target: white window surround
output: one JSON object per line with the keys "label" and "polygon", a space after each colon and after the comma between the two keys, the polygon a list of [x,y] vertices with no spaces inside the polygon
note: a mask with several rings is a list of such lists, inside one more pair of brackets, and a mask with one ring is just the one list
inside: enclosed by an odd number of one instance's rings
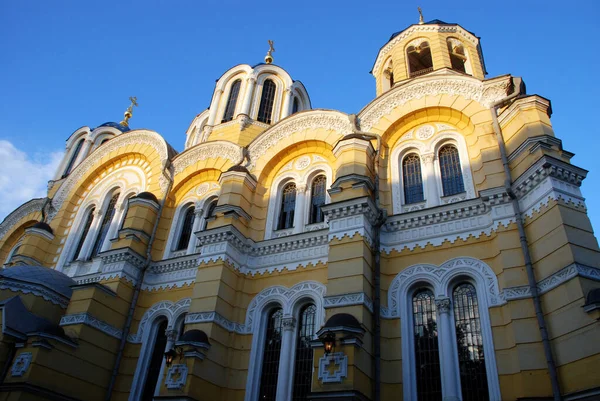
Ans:
{"label": "white window surround", "polygon": [[[129,401],[138,401],[142,395],[143,390],[158,329],[160,324],[165,320],[168,322],[167,327],[167,344],[165,348],[165,352],[171,348],[176,340],[179,333],[184,322],[184,316],[189,310],[189,306],[191,302],[190,298],[185,298],[174,303],[170,301],[161,301],[153,305],[144,315],[140,323],[136,337],[134,342],[142,343],[137,365],[135,371],[130,394]],[[165,366],[164,359],[159,374],[159,378],[163,377]],[[155,395],[157,395],[160,388],[161,380],[157,382]]]}
{"label": "white window surround", "polygon": [[276,87],[275,95],[274,99],[270,125],[273,125],[281,119],[289,114],[289,112],[282,116],[282,108],[284,101],[284,93],[285,83],[279,76],[269,72],[259,74],[257,78],[253,96],[252,106],[250,110],[250,116],[253,120],[257,120],[263,88],[264,81],[268,79],[272,80]]}
{"label": "white window surround", "polygon": [[288,401],[292,396],[295,359],[295,351],[297,339],[297,331],[294,326],[298,323],[299,313],[303,306],[311,303],[316,306],[315,333],[324,325],[325,313],[323,299],[327,289],[322,283],[311,281],[306,281],[297,284],[290,288],[279,286],[268,287],[255,296],[247,309],[246,325],[250,330],[253,336],[246,388],[245,401],[258,401],[262,366],[263,354],[266,332],[266,326],[269,313],[275,308],[281,307],[283,311],[284,327],[281,349],[279,371],[279,378],[277,386],[277,401]]}
{"label": "white window surround", "polygon": [[[452,302],[452,291],[459,282],[469,282],[475,286],[479,303],[481,327],[490,400],[497,401],[501,399],[490,318],[488,308],[503,303],[499,295],[497,278],[491,268],[482,261],[468,257],[450,259],[439,266],[424,264],[414,265],[405,269],[394,278],[388,292],[388,305],[392,316],[401,318],[403,390],[405,399],[417,399],[412,308],[412,296],[417,289],[425,287],[433,291],[436,301],[445,300]],[[449,392],[457,392],[460,397],[460,382],[456,344],[456,338],[452,308],[445,315],[438,310],[438,337],[440,353],[440,366],[442,378],[442,386],[445,400]],[[459,400],[460,398],[447,398]]]}
{"label": "white window surround", "polygon": [[238,114],[242,113],[242,106],[245,95],[248,88],[248,82],[245,78],[246,73],[240,72],[230,77],[227,82],[224,88],[217,107],[215,125],[221,124],[229,98],[231,91],[232,86],[235,81],[240,80],[241,82],[235,107],[233,115],[233,119],[234,121]]}
{"label": "white window surround", "polygon": [[21,237],[11,249],[8,254],[7,258],[6,258],[4,263],[5,267],[8,263],[10,263],[13,256],[18,248],[22,245],[23,237]]}
{"label": "white window surround", "polygon": [[[403,135],[400,140],[394,147],[391,153],[390,171],[392,180],[393,213],[398,214],[413,210],[409,204],[405,206],[403,186],[402,161],[404,157],[410,153],[415,153],[420,157],[425,203],[426,208],[468,199],[472,199],[476,197],[470,165],[467,146],[464,137],[453,128],[445,124],[427,124],[416,128]],[[454,145],[458,150],[461,166],[465,192],[448,197],[444,197],[438,155],[440,148],[449,144]],[[416,139],[414,133],[423,127],[432,127],[437,125],[436,134],[422,136],[423,140]]]}
{"label": "white window surround", "polygon": [[[315,178],[320,175],[325,175],[327,188],[331,185],[333,174],[331,167],[327,164],[322,162],[318,162],[303,171],[285,171],[276,177],[271,187],[265,233],[265,240],[282,236],[296,234],[304,232],[314,225],[308,225],[310,211],[312,183]],[[281,230],[277,230],[279,215],[281,209],[282,193],[284,186],[293,181],[296,185],[296,207],[294,215],[294,224],[292,229]],[[299,160],[311,156],[307,155],[295,159],[294,164],[296,164]],[[330,202],[330,195],[326,190],[326,204]],[[326,224],[324,222],[316,224]]]}
{"label": "white window surround", "polygon": [[[207,215],[211,203],[217,200],[218,191],[210,191],[201,198],[195,197],[185,197],[176,209],[165,249],[163,259],[188,255],[195,253],[197,240],[194,233],[205,229],[208,217]],[[179,251],[175,249],[179,241],[185,216],[185,213],[190,206],[195,206],[195,216],[192,228],[192,234],[187,248]]]}

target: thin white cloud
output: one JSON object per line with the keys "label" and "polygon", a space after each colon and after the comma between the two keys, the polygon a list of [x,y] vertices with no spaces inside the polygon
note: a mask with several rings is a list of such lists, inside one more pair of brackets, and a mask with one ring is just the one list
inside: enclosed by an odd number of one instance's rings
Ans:
{"label": "thin white cloud", "polygon": [[23,203],[34,198],[45,197],[47,194],[47,182],[52,179],[57,168],[63,156],[63,152],[37,153],[30,155],[18,149],[10,142],[6,140],[0,140],[0,221],[2,221],[6,216]]}

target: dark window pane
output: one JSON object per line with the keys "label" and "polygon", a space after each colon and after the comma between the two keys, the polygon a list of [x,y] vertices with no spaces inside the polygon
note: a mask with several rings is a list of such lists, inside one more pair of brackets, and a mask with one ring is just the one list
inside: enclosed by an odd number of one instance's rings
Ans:
{"label": "dark window pane", "polygon": [[223,117],[222,122],[227,122],[232,120],[233,118],[241,84],[241,80],[236,80],[232,85],[230,91],[229,97],[226,106],[225,112]]}
{"label": "dark window pane", "polygon": [[297,97],[294,97],[293,103],[293,107],[292,114],[293,114],[299,111],[299,101]]}
{"label": "dark window pane", "polygon": [[409,68],[410,78],[428,73],[433,71],[433,65],[431,51],[428,42],[425,41],[416,46],[409,46],[407,50],[407,55],[409,64]]}
{"label": "dark window pane", "polygon": [[84,139],[80,139],[77,143],[74,151],[73,152],[68,164],[62,177],[63,178],[70,174],[74,166],[75,161],[77,158],[81,150],[81,148],[84,142]]}
{"label": "dark window pane", "polygon": [[459,370],[461,382],[462,398],[465,401],[472,401],[489,399],[485,361],[477,296],[474,286],[469,283],[463,283],[456,287],[453,293],[453,301],[459,364]]}
{"label": "dark window pane", "polygon": [[313,305],[308,305],[302,309],[299,319],[299,327],[297,344],[296,349],[293,389],[293,401],[305,401],[310,393],[311,389],[313,366],[313,352],[309,342],[313,339],[315,330],[316,307]]}
{"label": "dark window pane", "polygon": [[271,312],[268,318],[265,344],[263,351],[263,358],[259,396],[259,401],[274,401],[276,397],[278,375],[282,336],[282,324],[283,312],[280,308]]}
{"label": "dark window pane", "polygon": [[101,250],[104,242],[108,233],[113,218],[115,213],[116,207],[116,203],[120,194],[117,193],[113,195],[105,212],[103,218],[92,252],[91,257],[95,257]]}
{"label": "dark window pane", "polygon": [[176,250],[180,250],[187,249],[191,237],[195,215],[195,210],[194,206],[190,206],[186,211],[184,216],[178,243]]}
{"label": "dark window pane", "polygon": [[405,203],[408,204],[422,202],[424,198],[420,157],[416,154],[410,154],[404,158],[402,167],[403,173],[403,182],[405,199]]}
{"label": "dark window pane", "polygon": [[75,260],[78,258],[86,238],[89,232],[94,216],[95,208],[92,208],[88,213],[87,217],[86,217],[82,232],[80,237],[75,251],[73,255],[73,259],[71,260]]}
{"label": "dark window pane", "polygon": [[272,80],[268,79],[264,81],[258,115],[258,121],[265,123],[270,124],[272,120],[272,116],[273,106],[275,95],[276,86]]}
{"label": "dark window pane", "polygon": [[455,46],[448,40],[448,48],[450,56],[452,68],[457,71],[464,73],[466,73],[465,63],[467,59],[466,59],[464,47],[460,45]]}
{"label": "dark window pane", "polygon": [[158,326],[154,344],[154,346],[151,357],[147,375],[141,400],[144,401],[152,401],[154,398],[154,394],[159,377],[161,367],[164,356],[167,340],[166,331],[168,322],[165,320]]}
{"label": "dark window pane", "polygon": [[296,186],[293,182],[285,186],[282,192],[282,200],[280,214],[278,224],[278,229],[285,229],[293,227],[296,195]]}
{"label": "dark window pane", "polygon": [[444,196],[448,196],[464,192],[464,185],[460,160],[457,148],[451,145],[446,145],[441,148],[439,152],[439,162],[440,166],[443,190]]}
{"label": "dark window pane", "polygon": [[311,191],[311,207],[309,219],[309,224],[311,224],[323,222],[324,218],[323,213],[321,210],[321,206],[325,204],[326,198],[325,194],[326,186],[326,180],[325,176],[319,176],[313,181]]}
{"label": "dark window pane", "polygon": [[419,291],[414,295],[412,300],[413,308],[414,339],[415,347],[415,362],[418,401],[433,401],[442,400],[441,376],[439,358],[439,351],[435,301],[432,291],[425,289]]}

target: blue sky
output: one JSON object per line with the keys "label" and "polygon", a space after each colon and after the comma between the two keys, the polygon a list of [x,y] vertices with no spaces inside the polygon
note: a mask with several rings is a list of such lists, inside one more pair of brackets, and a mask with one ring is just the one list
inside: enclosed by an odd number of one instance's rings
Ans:
{"label": "blue sky", "polygon": [[0,161],[0,219],[29,197],[42,196],[69,135],[81,126],[121,120],[130,96],[137,95],[139,104],[131,121],[132,128],[149,128],[162,134],[178,151],[182,151],[188,124],[209,104],[216,79],[234,64],[261,62],[268,47],[267,39],[275,40],[275,62],[306,85],[314,108],[329,108],[355,114],[375,96],[374,80],[369,73],[378,51],[392,33],[418,21],[417,6],[422,6],[426,20],[437,19],[457,23],[481,37],[489,77],[509,73],[524,78],[529,93],[539,94],[552,100],[554,129],[566,149],[577,154],[571,162],[591,171],[583,187],[593,225],[600,228],[600,163],[596,162],[600,145],[598,124],[590,118],[598,114],[595,98],[599,87],[594,69],[599,65],[600,2],[544,0],[490,2],[429,0],[381,2],[347,1],[256,2],[220,1],[36,1],[0,1]]}

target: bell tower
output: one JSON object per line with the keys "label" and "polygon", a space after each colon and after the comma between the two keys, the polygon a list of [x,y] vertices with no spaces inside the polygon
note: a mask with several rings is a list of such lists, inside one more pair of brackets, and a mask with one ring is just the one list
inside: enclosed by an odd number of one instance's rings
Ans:
{"label": "bell tower", "polygon": [[419,22],[393,34],[385,45],[380,49],[371,72],[376,80],[376,92],[378,96],[389,90],[400,82],[421,77],[431,73],[456,73],[468,75],[483,80],[486,73],[479,38],[456,23],[449,23],[436,19],[426,22],[419,7]]}

